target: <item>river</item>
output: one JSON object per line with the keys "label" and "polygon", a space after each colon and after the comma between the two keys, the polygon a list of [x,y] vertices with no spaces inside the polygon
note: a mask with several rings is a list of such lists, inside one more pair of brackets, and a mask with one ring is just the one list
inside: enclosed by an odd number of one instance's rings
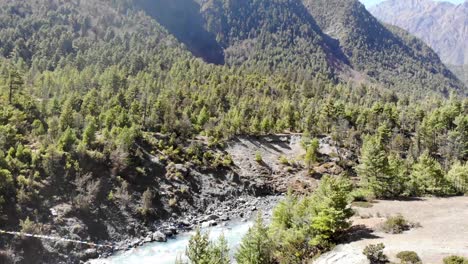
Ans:
{"label": "river", "polygon": [[[178,235],[175,239],[170,239],[164,243],[157,242],[149,243],[128,251],[119,252],[109,258],[103,259],[98,259],[90,261],[91,264],[156,264],[174,264],[177,257],[184,255],[189,239],[193,232]],[[248,229],[252,226],[252,222],[239,222],[237,223],[230,223],[226,226],[221,226],[211,227],[202,231],[209,231],[210,239],[215,240],[223,233],[233,254],[238,247],[243,236],[247,233]]]}

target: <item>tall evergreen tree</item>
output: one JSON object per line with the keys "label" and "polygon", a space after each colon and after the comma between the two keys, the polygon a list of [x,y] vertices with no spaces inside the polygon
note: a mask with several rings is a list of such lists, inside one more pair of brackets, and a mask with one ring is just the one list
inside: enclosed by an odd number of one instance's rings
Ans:
{"label": "tall evergreen tree", "polygon": [[268,231],[268,227],[264,223],[264,221],[260,213],[259,213],[257,217],[253,226],[249,230],[242,240],[241,244],[235,256],[237,263],[242,264],[267,264],[274,263],[273,256],[273,244],[269,236]]}

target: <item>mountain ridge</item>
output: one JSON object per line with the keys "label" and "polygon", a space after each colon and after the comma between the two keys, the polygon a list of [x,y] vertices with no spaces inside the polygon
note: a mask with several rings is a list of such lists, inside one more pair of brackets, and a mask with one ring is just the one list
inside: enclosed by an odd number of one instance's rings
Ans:
{"label": "mountain ridge", "polygon": [[[406,87],[405,89],[427,89],[448,95],[450,89],[461,90],[463,86],[441,62],[435,53],[427,46],[403,31],[383,25],[369,13],[359,1],[310,1],[304,0],[246,1],[209,0],[191,2],[200,5],[199,15],[204,19],[203,28],[212,35],[223,49],[225,63],[232,66],[242,66],[267,69],[271,71],[283,71],[294,70],[313,75],[320,73],[331,78],[338,78],[343,71],[357,71],[369,81],[395,89]],[[139,0],[144,3],[144,10],[148,12],[157,7],[157,3],[146,0]],[[186,4],[178,7],[183,8]]]}
{"label": "mountain ridge", "polygon": [[370,12],[378,18],[387,23],[401,27],[421,38],[432,47],[440,56],[443,62],[450,65],[463,65],[468,64],[468,0],[460,4],[455,4],[447,2],[437,2],[430,0],[407,0],[403,1],[397,0],[389,0],[370,8]]}

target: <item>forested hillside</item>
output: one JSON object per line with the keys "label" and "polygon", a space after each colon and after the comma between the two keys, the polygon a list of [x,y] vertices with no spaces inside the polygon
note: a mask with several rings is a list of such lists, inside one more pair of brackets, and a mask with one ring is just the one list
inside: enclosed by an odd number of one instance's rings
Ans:
{"label": "forested hillside", "polygon": [[398,89],[417,90],[421,91],[425,89],[435,90],[446,94],[445,87],[452,87],[461,86],[453,75],[441,62],[436,53],[432,51],[430,47],[401,29],[383,25],[369,13],[359,1],[355,0],[344,1],[338,0],[326,0],[310,1],[304,0],[306,5],[311,13],[316,19],[321,28],[331,36],[339,40],[344,52],[349,58],[353,67],[387,86]]}
{"label": "forested hillside", "polygon": [[[398,30],[385,28],[357,4],[349,11],[347,5],[325,6],[325,1],[317,1],[307,7],[298,1],[232,1],[212,0],[203,2],[199,13],[190,10],[186,20],[171,25],[168,17],[151,9],[150,3],[118,0],[65,0],[31,1],[0,0],[0,226],[6,229],[45,234],[62,235],[94,241],[108,241],[131,237],[150,229],[152,221],[174,217],[188,211],[199,211],[209,201],[257,191],[246,178],[217,177],[218,173],[235,175],[236,166],[223,146],[236,136],[297,132],[309,137],[331,136],[339,145],[358,155],[364,140],[366,148],[376,145],[378,154],[392,157],[392,169],[401,169],[399,176],[409,178],[410,167],[428,160],[444,175],[455,164],[466,163],[468,156],[468,102],[460,85],[446,70],[434,53],[419,41]],[[64,259],[70,264],[86,258],[78,246],[1,236],[1,248],[11,248],[15,253],[1,252],[0,256],[11,255],[19,263],[55,263]],[[330,33],[331,22],[314,13],[316,8],[333,9],[353,19],[349,23],[338,20],[336,27],[341,30],[348,23],[354,31],[337,34]],[[340,71],[356,70],[371,78],[362,84],[342,78]],[[179,12],[182,1],[156,1],[154,8],[172,5],[168,12]],[[193,24],[198,35],[187,36],[183,28],[192,21],[203,22]],[[218,186],[228,189],[222,197],[206,189]],[[406,192],[432,193],[430,187]],[[350,175],[357,175],[352,166],[344,166]],[[191,8],[201,7],[190,1]]]}

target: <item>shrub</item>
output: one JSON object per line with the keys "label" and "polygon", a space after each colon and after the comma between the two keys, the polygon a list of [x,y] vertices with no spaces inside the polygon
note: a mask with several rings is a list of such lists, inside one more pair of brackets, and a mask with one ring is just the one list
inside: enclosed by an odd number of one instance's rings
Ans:
{"label": "shrub", "polygon": [[255,160],[256,162],[261,163],[263,161],[261,153],[257,151],[255,154]]}
{"label": "shrub", "polygon": [[364,250],[363,249],[363,254],[367,257],[371,264],[380,264],[389,263],[388,258],[383,252],[383,251],[385,247],[383,243],[379,243],[381,244],[373,244],[366,246]]}
{"label": "shrub", "polygon": [[279,160],[280,164],[285,165],[289,165],[290,163],[286,156],[282,155],[279,157]]}
{"label": "shrub", "polygon": [[143,216],[146,216],[153,213],[153,203],[154,195],[152,191],[148,188],[143,194],[141,199],[141,203],[140,212]]}
{"label": "shrub", "polygon": [[386,233],[395,234],[399,234],[407,230],[411,227],[410,223],[401,215],[397,215],[397,216],[387,218],[387,220],[383,223],[381,227],[384,232]]}
{"label": "shrub", "polygon": [[224,156],[224,158],[222,162],[223,166],[228,167],[232,165],[233,165],[233,160],[231,155],[228,155]]}
{"label": "shrub", "polygon": [[444,264],[468,264],[468,259],[463,257],[457,256],[450,256],[443,259]]}
{"label": "shrub", "polygon": [[421,264],[422,262],[417,253],[413,251],[404,251],[400,252],[395,256],[401,260],[401,264]]}
{"label": "shrub", "polygon": [[351,195],[352,200],[356,202],[372,202],[374,199],[375,198],[373,193],[371,190],[363,188],[357,188],[352,191],[350,195]]}
{"label": "shrub", "polygon": [[40,234],[41,226],[30,220],[28,216],[25,220],[20,220],[20,224],[21,230],[22,233],[33,234]]}

